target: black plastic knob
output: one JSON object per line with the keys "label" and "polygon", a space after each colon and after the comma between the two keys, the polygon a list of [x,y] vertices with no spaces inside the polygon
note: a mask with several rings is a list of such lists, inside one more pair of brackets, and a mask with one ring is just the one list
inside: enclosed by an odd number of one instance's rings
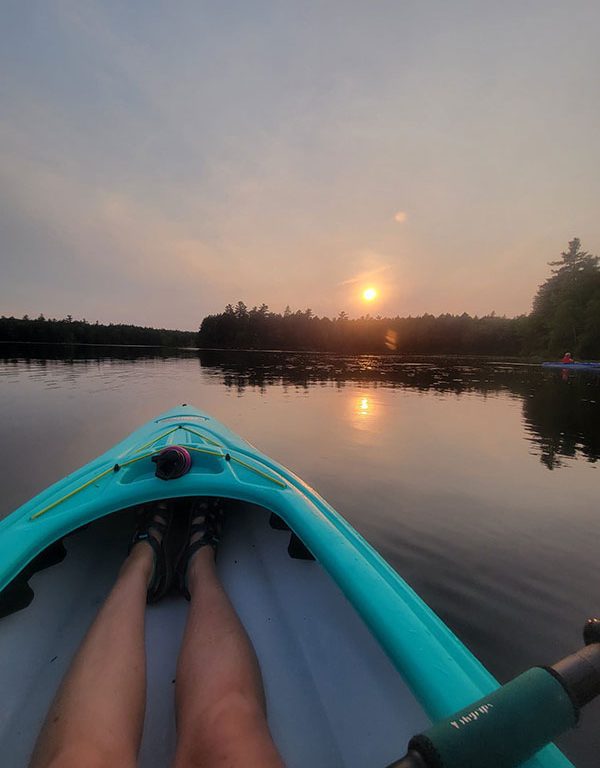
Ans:
{"label": "black plastic knob", "polygon": [[586,622],[583,631],[583,636],[585,644],[588,645],[600,642],[600,618],[589,618]]}
{"label": "black plastic knob", "polygon": [[186,474],[190,470],[192,463],[191,457],[187,449],[181,446],[172,445],[164,448],[156,454],[151,459],[156,465],[155,476],[163,480],[171,480],[176,479]]}

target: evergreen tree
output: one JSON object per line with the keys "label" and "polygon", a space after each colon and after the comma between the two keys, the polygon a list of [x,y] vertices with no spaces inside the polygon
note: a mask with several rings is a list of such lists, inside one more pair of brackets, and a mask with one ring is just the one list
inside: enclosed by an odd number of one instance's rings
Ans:
{"label": "evergreen tree", "polygon": [[562,258],[556,261],[549,262],[549,265],[558,268],[552,270],[553,274],[558,275],[567,275],[571,276],[576,275],[582,272],[596,270],[598,266],[598,257],[590,254],[582,249],[579,237],[574,239],[569,242],[567,251],[561,253]]}
{"label": "evergreen tree", "polygon": [[540,287],[534,299],[531,317],[532,326],[537,334],[539,351],[547,352],[553,356],[561,355],[567,349],[579,356],[594,356],[598,354],[600,341],[597,335],[597,310],[600,300],[600,272],[597,257],[582,249],[579,238],[575,238],[569,242],[567,250],[561,253],[561,258],[548,264],[552,267],[552,275]]}

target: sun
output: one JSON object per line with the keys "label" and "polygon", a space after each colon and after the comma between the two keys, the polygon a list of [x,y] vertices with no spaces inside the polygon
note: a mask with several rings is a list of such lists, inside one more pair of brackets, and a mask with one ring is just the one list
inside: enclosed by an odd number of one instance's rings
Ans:
{"label": "sun", "polygon": [[377,290],[373,287],[368,287],[363,291],[362,296],[365,301],[370,302],[376,298],[378,294]]}

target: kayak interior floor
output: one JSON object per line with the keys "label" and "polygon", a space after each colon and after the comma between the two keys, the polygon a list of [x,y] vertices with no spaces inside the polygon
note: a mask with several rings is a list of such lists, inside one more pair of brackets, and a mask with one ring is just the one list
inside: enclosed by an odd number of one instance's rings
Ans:
{"label": "kayak interior floor", "polygon": [[[345,597],[317,562],[290,558],[287,550],[290,533],[269,526],[269,513],[262,508],[235,503],[228,515],[217,561],[219,575],[255,647],[262,670],[272,734],[287,766],[323,768],[382,768],[403,754],[410,737],[429,724],[424,712]],[[133,526],[132,514],[128,511],[102,519],[64,540],[68,555],[63,562],[38,573],[29,580],[36,596],[29,607],[0,621],[0,746],[10,768],[25,766],[54,693],[75,651],[114,581],[125,554]],[[146,611],[147,681],[147,710],[139,764],[143,768],[157,768],[169,765],[175,748],[174,690],[176,661],[189,604],[181,597],[171,595]]]}

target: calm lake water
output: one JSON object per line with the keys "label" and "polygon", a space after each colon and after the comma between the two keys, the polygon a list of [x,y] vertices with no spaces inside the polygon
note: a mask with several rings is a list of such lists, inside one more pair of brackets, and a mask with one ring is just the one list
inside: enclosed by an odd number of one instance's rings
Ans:
{"label": "calm lake water", "polygon": [[[600,614],[599,514],[600,374],[557,371],[505,361],[346,357],[287,353],[189,352],[80,347],[75,350],[0,346],[0,408],[2,487],[0,518],[49,484],[99,454],[156,414],[185,401],[209,412],[307,480],[369,540],[502,682],[534,664],[552,663],[581,645],[581,630],[586,617]],[[600,747],[600,704],[586,709],[580,729],[559,744],[580,768],[597,767]]]}

